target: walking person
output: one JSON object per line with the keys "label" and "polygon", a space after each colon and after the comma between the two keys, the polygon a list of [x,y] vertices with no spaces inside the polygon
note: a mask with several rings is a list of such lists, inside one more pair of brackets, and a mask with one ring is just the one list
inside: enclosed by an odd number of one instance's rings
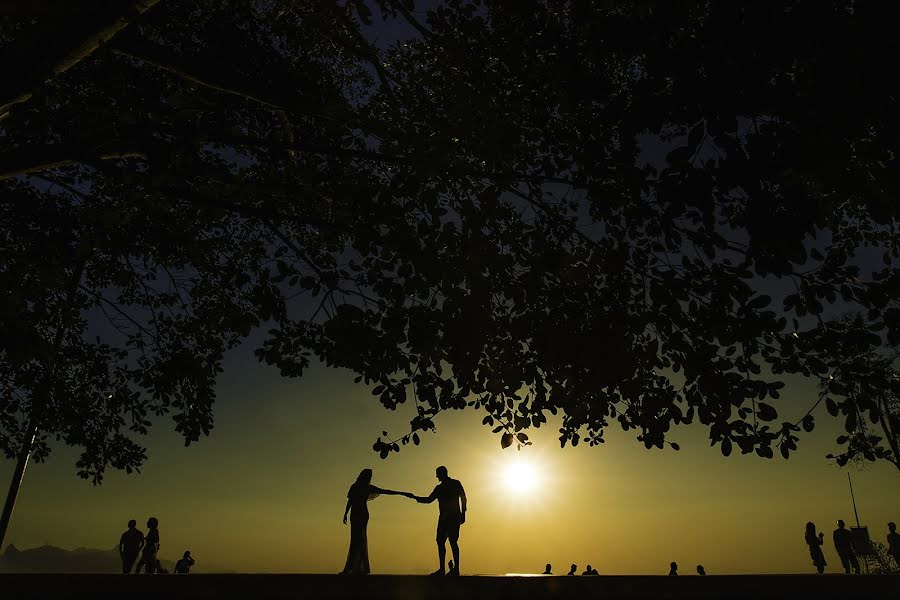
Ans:
{"label": "walking person", "polygon": [[140,573],[143,567],[146,574],[154,574],[160,571],[160,565],[157,557],[160,545],[160,540],[158,528],[158,520],[154,517],[150,517],[147,522],[148,531],[142,551],[141,559],[136,568],[136,573]]}
{"label": "walking person", "polygon": [[887,536],[888,548],[888,552],[893,558],[898,568],[900,568],[900,534],[897,533],[897,525],[893,522],[889,522],[888,525],[889,532]]}
{"label": "walking person", "polygon": [[340,575],[366,575],[370,573],[370,566],[367,545],[367,528],[369,517],[367,503],[379,495],[401,495],[414,499],[413,494],[380,488],[371,484],[373,473],[372,469],[366,468],[361,471],[356,480],[348,490],[343,522],[346,526],[348,519],[348,512],[350,516],[350,543],[345,565]]}
{"label": "walking person", "polygon": [[838,554],[846,573],[850,575],[850,570],[852,565],[855,574],[860,574],[860,567],[853,544],[852,535],[850,531],[846,528],[843,520],[838,520],[837,524],[838,528],[833,533],[833,540],[835,549]]}
{"label": "walking person", "polygon": [[130,574],[139,554],[145,543],[144,534],[136,528],[136,520],[133,519],[128,522],[127,529],[121,536],[118,549],[120,557],[122,561],[122,574]]}
{"label": "walking person", "polygon": [[805,540],[809,548],[810,555],[814,566],[816,567],[818,573],[822,574],[827,563],[821,548],[824,540],[824,534],[820,532],[816,532],[815,524],[811,522],[806,523]]}
{"label": "walking person", "polygon": [[437,500],[439,507],[439,514],[436,535],[440,568],[431,574],[437,576],[443,576],[445,572],[446,548],[445,544],[449,539],[455,565],[448,575],[458,576],[460,567],[460,553],[458,542],[460,526],[465,523],[467,505],[467,501],[464,489],[460,481],[450,478],[446,466],[438,466],[435,473],[439,483],[428,497],[415,497],[419,503],[431,503]]}

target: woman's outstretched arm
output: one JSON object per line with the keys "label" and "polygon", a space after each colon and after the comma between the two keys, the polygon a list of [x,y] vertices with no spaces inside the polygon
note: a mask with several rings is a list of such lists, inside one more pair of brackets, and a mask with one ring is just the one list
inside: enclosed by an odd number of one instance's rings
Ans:
{"label": "woman's outstretched arm", "polygon": [[414,496],[409,492],[392,490],[380,488],[376,486],[372,485],[370,490],[374,493],[388,495],[401,495],[411,498]]}
{"label": "woman's outstretched arm", "polygon": [[349,497],[348,497],[343,517],[343,523],[346,524],[347,522],[347,516],[351,506],[351,501]]}

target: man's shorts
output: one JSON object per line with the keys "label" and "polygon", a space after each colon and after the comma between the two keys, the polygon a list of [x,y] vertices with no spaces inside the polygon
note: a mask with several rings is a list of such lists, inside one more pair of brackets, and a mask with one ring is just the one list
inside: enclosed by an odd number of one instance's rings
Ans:
{"label": "man's shorts", "polygon": [[439,517],[437,525],[436,537],[437,543],[443,543],[448,539],[453,542],[457,541],[459,537],[461,514],[452,514],[450,515],[443,515]]}

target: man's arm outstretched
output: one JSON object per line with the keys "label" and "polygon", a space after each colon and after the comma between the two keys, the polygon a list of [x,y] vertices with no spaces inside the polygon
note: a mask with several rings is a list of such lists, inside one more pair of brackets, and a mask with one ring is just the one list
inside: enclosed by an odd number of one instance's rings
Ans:
{"label": "man's arm outstretched", "polygon": [[438,489],[439,486],[436,486],[430,495],[426,497],[420,497],[416,496],[415,498],[418,503],[432,503],[437,499]]}

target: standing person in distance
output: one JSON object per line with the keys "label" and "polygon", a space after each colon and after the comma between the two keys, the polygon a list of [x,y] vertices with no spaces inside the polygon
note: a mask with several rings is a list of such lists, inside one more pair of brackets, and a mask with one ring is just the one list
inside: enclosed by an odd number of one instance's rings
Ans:
{"label": "standing person in distance", "polygon": [[448,575],[458,576],[460,567],[460,552],[458,544],[460,526],[465,523],[467,506],[467,500],[464,489],[460,481],[450,478],[446,466],[438,466],[435,473],[439,483],[428,497],[415,497],[419,503],[431,503],[437,500],[439,507],[439,514],[436,533],[436,540],[438,549],[439,569],[430,575],[441,576],[445,575],[446,551],[445,543],[449,540],[455,565]]}
{"label": "standing person in distance", "polygon": [[808,545],[811,559],[819,574],[822,574],[827,563],[825,560],[821,547],[823,544],[824,534],[816,532],[815,524],[811,522],[806,523],[805,540]]}
{"label": "standing person in distance", "polygon": [[150,517],[147,522],[148,532],[146,536],[141,559],[136,568],[136,573],[140,573],[143,566],[146,574],[154,574],[161,570],[158,559],[158,553],[160,545],[160,540],[158,528],[158,520],[154,517]]}
{"label": "standing person in distance", "polygon": [[367,541],[367,528],[369,517],[367,503],[381,494],[390,495],[402,495],[411,499],[416,497],[408,492],[402,492],[379,488],[371,484],[373,473],[372,469],[366,468],[361,471],[356,480],[348,490],[343,522],[346,526],[348,519],[348,512],[350,516],[350,543],[344,568],[339,575],[368,575],[370,570]]}
{"label": "standing person in distance", "polygon": [[143,533],[136,528],[136,520],[133,519],[128,522],[127,530],[121,535],[118,549],[120,557],[122,561],[122,574],[130,574],[135,563],[145,542]]}
{"label": "standing person in distance", "polygon": [[897,533],[897,525],[893,522],[888,522],[888,528],[889,532],[887,537],[888,547],[888,552],[893,558],[898,568],[900,568],[900,534]]}
{"label": "standing person in distance", "polygon": [[850,575],[850,570],[852,565],[855,574],[860,574],[860,566],[853,546],[852,533],[846,528],[843,520],[838,520],[837,524],[838,528],[833,533],[833,540],[835,549],[838,554],[846,573]]}

